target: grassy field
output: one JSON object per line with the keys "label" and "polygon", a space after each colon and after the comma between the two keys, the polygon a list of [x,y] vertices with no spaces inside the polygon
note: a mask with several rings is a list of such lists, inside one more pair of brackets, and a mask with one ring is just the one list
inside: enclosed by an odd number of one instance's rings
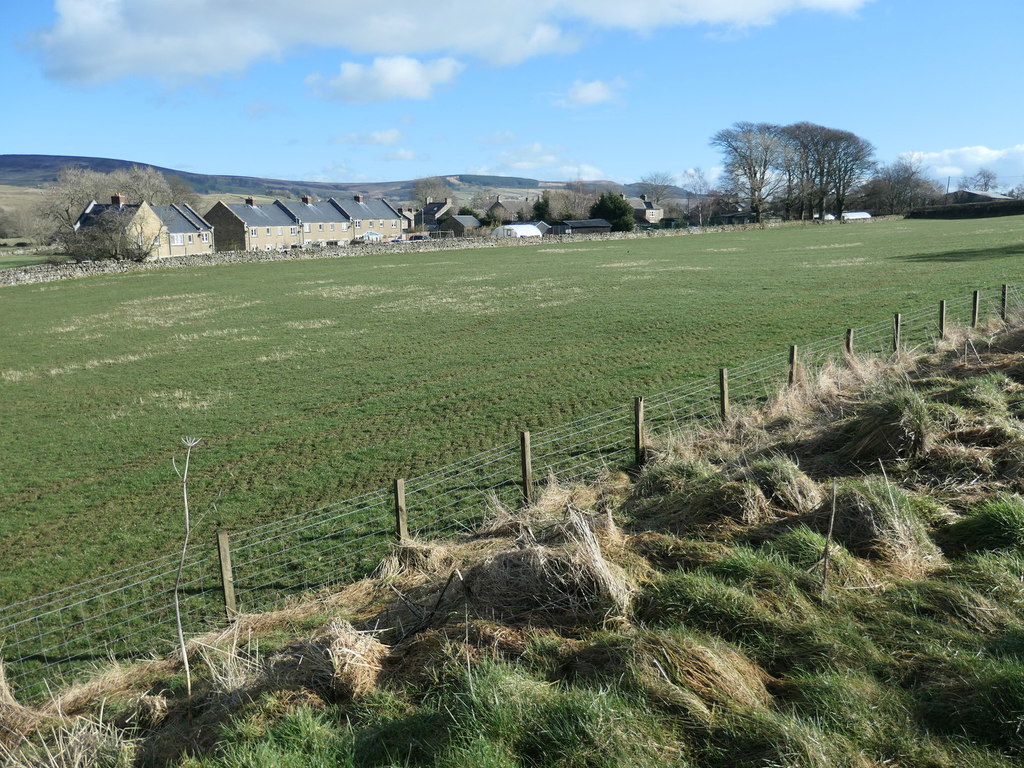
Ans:
{"label": "grassy field", "polygon": [[0,577],[0,602],[47,590],[173,550],[180,531],[180,488],[170,462],[185,435],[204,438],[192,464],[192,503],[204,526],[237,529],[304,511],[515,439],[516,430],[553,426],[743,361],[977,289],[1024,282],[1024,217],[962,222],[889,221],[654,239],[181,269],[0,289],[0,309],[5,335],[0,374],[3,385],[2,492],[5,522],[0,554],[7,566]]}
{"label": "grassy field", "polygon": [[45,263],[50,254],[39,254],[30,249],[13,247],[13,240],[8,243],[4,241],[0,241],[0,269],[4,269],[35,265]]}

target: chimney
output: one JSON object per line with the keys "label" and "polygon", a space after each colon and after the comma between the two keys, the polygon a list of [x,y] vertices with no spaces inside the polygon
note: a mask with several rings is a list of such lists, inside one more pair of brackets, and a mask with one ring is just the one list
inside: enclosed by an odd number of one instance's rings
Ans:
{"label": "chimney", "polygon": [[354,194],[354,200],[358,203],[363,203],[364,201],[364,196],[360,194],[356,194],[355,196]]}
{"label": "chimney", "polygon": [[307,205],[312,203],[313,202],[312,198],[308,195],[303,195],[301,198],[301,202]]}
{"label": "chimney", "polygon": [[648,198],[646,194],[642,194],[641,196],[641,200],[644,202],[647,202]]}
{"label": "chimney", "polygon": [[448,197],[446,197],[445,200],[446,205],[451,205],[452,201],[452,198]]}
{"label": "chimney", "polygon": [[500,195],[496,195],[496,203],[500,203],[501,201],[501,197]]}
{"label": "chimney", "polygon": [[114,194],[111,198],[111,204],[119,208],[123,207],[125,203],[125,199],[123,195],[119,194]]}
{"label": "chimney", "polygon": [[429,204],[433,203],[433,198],[431,197],[427,197],[425,203],[429,205]]}
{"label": "chimney", "polygon": [[253,197],[247,197],[245,200],[245,204],[251,207],[256,205]]}

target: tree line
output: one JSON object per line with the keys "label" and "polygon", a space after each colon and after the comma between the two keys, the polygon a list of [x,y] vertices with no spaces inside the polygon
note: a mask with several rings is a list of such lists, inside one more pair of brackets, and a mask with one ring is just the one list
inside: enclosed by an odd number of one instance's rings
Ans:
{"label": "tree line", "polygon": [[[940,201],[944,193],[943,185],[927,176],[922,161],[908,155],[888,164],[880,164],[875,158],[875,149],[869,141],[849,131],[806,122],[782,125],[768,123],[738,122],[712,135],[710,144],[721,151],[724,163],[722,189],[716,193],[731,199],[737,207],[744,206],[758,218],[768,213],[790,219],[822,218],[830,214],[839,218],[853,206],[880,214],[898,214]],[[991,170],[982,168],[975,175],[962,177],[959,184],[962,189],[990,191],[996,187],[997,177]],[[1012,197],[1024,198],[1024,185],[1019,185],[1007,193]]]}

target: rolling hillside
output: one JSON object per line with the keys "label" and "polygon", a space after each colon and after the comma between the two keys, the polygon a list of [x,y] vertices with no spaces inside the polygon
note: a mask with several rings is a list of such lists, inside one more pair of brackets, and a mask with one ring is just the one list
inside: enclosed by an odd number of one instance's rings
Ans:
{"label": "rolling hillside", "polygon": [[[201,195],[259,194],[274,197],[296,197],[308,193],[321,197],[348,195],[358,193],[376,197],[384,197],[396,203],[412,201],[414,180],[371,182],[329,182],[279,179],[233,175],[207,175],[156,166],[152,166],[166,175],[180,177]],[[53,155],[9,155],[0,155],[0,186],[25,187],[44,187],[54,184],[61,170],[68,166],[82,167],[105,173],[135,165],[151,165],[144,162],[105,158]],[[461,202],[467,202],[479,193],[501,194],[520,198],[540,195],[545,189],[565,188],[566,182],[543,181],[529,178],[488,175],[456,174],[443,177],[451,186],[455,197]],[[611,188],[620,189],[630,195],[639,195],[638,185],[619,185],[609,181],[585,181],[586,185],[599,189]]]}

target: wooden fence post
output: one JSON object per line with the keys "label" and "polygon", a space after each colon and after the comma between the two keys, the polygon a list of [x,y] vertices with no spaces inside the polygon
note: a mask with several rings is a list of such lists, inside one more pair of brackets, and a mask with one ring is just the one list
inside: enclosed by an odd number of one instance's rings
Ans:
{"label": "wooden fence post", "polygon": [[798,363],[798,347],[795,345],[791,345],[789,352],[789,364],[788,385],[791,387],[796,384],[798,377],[797,367]]}
{"label": "wooden fence post", "polygon": [[1008,298],[1009,284],[1003,284],[1001,290],[1001,305],[1000,316],[1002,321],[1006,323],[1007,317]]}
{"label": "wooden fence post", "polygon": [[893,334],[893,354],[899,354],[901,347],[901,331],[902,319],[900,313],[894,313]]}
{"label": "wooden fence post", "polygon": [[646,441],[644,417],[644,399],[641,395],[634,398],[634,443],[636,464],[641,465],[645,462],[647,450]]}
{"label": "wooden fence post", "polygon": [[401,478],[396,478],[393,486],[394,496],[395,518],[395,536],[399,544],[406,542],[410,537],[408,527],[408,517],[405,492],[405,480]]}
{"label": "wooden fence post", "polygon": [[719,382],[720,386],[719,400],[720,408],[720,415],[723,420],[728,420],[730,413],[729,386],[728,381],[728,369],[723,367],[720,370]]}
{"label": "wooden fence post", "polygon": [[229,543],[229,537],[227,531],[219,530],[217,534],[217,539],[220,569],[222,588],[227,621],[232,622],[238,615],[233,580],[233,573]]}
{"label": "wooden fence post", "polygon": [[533,487],[532,458],[531,440],[529,431],[520,431],[520,452],[521,462],[522,492],[525,503],[529,505],[533,503],[534,492]]}
{"label": "wooden fence post", "polygon": [[939,305],[939,336],[940,340],[945,340],[946,336],[946,300],[940,300]]}
{"label": "wooden fence post", "polygon": [[844,349],[845,355],[849,357],[853,357],[854,341],[854,329],[851,328],[846,329]]}
{"label": "wooden fence post", "polygon": [[976,290],[972,293],[971,326],[972,330],[977,327],[979,320],[980,291]]}

